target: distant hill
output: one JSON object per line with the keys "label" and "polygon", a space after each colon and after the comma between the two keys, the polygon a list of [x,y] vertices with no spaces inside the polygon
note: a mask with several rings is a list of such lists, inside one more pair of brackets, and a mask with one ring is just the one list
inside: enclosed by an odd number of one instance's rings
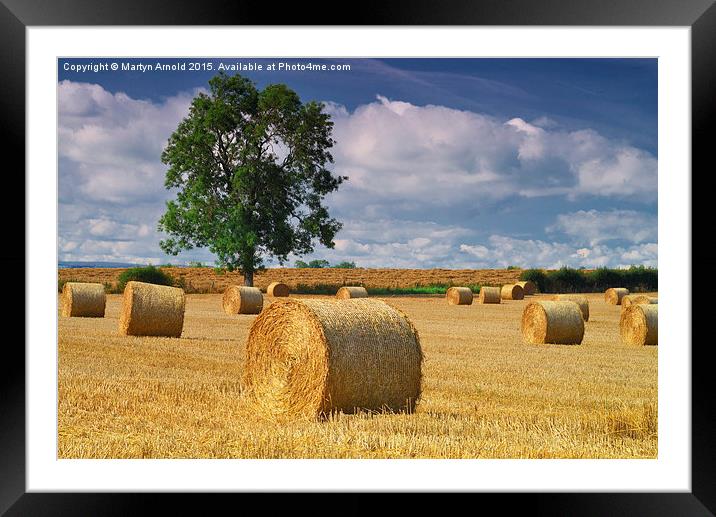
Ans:
{"label": "distant hill", "polygon": [[143,266],[147,264],[128,263],[120,262],[84,262],[80,261],[74,262],[68,262],[58,261],[58,268],[62,269],[67,268],[126,268],[130,267]]}

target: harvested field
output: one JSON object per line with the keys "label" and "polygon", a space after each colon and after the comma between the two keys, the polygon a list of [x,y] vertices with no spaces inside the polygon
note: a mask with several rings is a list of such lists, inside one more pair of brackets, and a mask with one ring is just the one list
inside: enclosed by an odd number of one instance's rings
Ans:
{"label": "harvested field", "polygon": [[[618,327],[622,307],[606,304],[602,293],[587,294],[592,309],[581,346],[525,345],[519,328],[525,304],[544,298],[540,295],[517,301],[507,300],[495,305],[474,304],[457,310],[441,296],[380,298],[406,313],[419,332],[424,359],[422,393],[414,414],[339,415],[325,422],[288,419],[279,425],[256,415],[242,397],[247,333],[256,315],[228,315],[223,312],[221,295],[187,295],[182,338],[118,336],[117,329],[122,295],[107,295],[106,318],[59,318],[58,458],[655,458],[657,454],[657,346],[637,347],[622,344]],[[306,296],[314,300],[334,297]]]}
{"label": "harvested field", "polygon": [[[361,269],[320,268],[310,269],[282,268],[271,268],[255,275],[254,285],[264,291],[271,282],[283,282],[293,291],[299,285],[362,285],[368,288],[409,288],[423,285],[440,284],[463,285],[486,285],[499,286],[517,281],[521,272],[519,269],[505,270],[396,269]],[[219,274],[212,268],[193,268],[161,267],[163,271],[175,278],[183,280],[185,293],[222,293],[229,285],[243,285],[243,276],[236,272]],[[115,284],[119,275],[126,269],[114,268],[59,268],[59,280],[66,280]]]}

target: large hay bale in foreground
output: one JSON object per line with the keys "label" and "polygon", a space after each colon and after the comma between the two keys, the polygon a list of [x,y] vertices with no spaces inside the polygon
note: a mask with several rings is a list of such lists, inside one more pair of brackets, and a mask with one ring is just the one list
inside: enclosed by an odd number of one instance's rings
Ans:
{"label": "large hay bale in foreground", "polygon": [[153,336],[180,337],[183,327],[185,304],[185,295],[183,289],[134,281],[130,281],[126,285],[123,296],[123,304],[119,319],[119,331],[120,335]]}
{"label": "large hay bale in foreground", "polygon": [[315,417],[337,411],[352,413],[359,409],[371,410],[412,411],[421,391],[422,352],[417,330],[403,313],[380,300],[366,299],[340,301],[287,299],[274,302],[253,322],[247,341],[244,385],[258,412],[270,416],[285,415]]}
{"label": "large hay bale in foreground", "polygon": [[290,290],[287,284],[280,282],[271,282],[267,288],[267,295],[275,297],[289,297]]}
{"label": "large hay bale in foreground", "polygon": [[363,298],[368,298],[368,293],[365,287],[351,286],[344,286],[339,289],[336,294],[336,298],[340,299]]}
{"label": "large hay bale in foreground", "polygon": [[626,344],[631,345],[658,345],[658,304],[633,304],[623,309],[620,320],[620,332],[622,341]]}
{"label": "large hay bale in foreground", "polygon": [[533,301],[526,306],[523,312],[521,324],[522,333],[526,342],[532,344],[581,344],[584,333],[584,322],[581,310],[575,302],[569,301]]}
{"label": "large hay bale in foreground", "polygon": [[225,313],[233,315],[238,314],[258,314],[262,311],[263,305],[263,295],[259,289],[254,287],[231,285],[225,290],[222,299],[222,303]]}
{"label": "large hay bale in foreground", "polygon": [[106,300],[105,290],[103,284],[95,283],[66,282],[63,286],[60,302],[61,315],[65,317],[104,317],[105,312]]}
{"label": "large hay bale in foreground", "polygon": [[657,303],[652,301],[657,299],[644,295],[627,295],[622,298],[621,302],[622,308],[628,307],[633,304],[646,304]]}
{"label": "large hay bale in foreground", "polygon": [[501,304],[501,287],[483,286],[480,289],[479,298],[480,304]]}
{"label": "large hay bale in foreground", "polygon": [[534,282],[527,280],[529,281],[523,281],[517,282],[517,286],[518,285],[523,288],[524,295],[531,295],[535,294],[536,290],[536,285]]}
{"label": "large hay bale in foreground", "polygon": [[471,305],[473,302],[473,293],[471,289],[467,287],[450,287],[446,292],[446,298],[449,304],[454,305]]}
{"label": "large hay bale in foreground", "polygon": [[589,303],[587,297],[583,295],[571,294],[559,294],[551,297],[551,301],[572,301],[578,305],[582,314],[584,321],[589,321]]}
{"label": "large hay bale in foreground", "polygon": [[508,284],[502,286],[501,291],[501,298],[504,300],[522,300],[524,297],[524,292],[521,286],[516,284]]}
{"label": "large hay bale in foreground", "polygon": [[629,295],[629,290],[626,288],[610,288],[605,291],[605,301],[610,304],[615,305],[621,305],[623,297]]}

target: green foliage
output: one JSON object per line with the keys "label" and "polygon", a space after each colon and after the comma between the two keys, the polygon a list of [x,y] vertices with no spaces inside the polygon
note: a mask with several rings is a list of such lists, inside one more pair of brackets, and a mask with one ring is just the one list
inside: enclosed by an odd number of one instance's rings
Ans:
{"label": "green foliage", "polygon": [[217,265],[232,271],[237,269],[246,276],[250,285],[254,272],[263,269],[265,257],[275,257],[282,265],[291,252],[300,255],[313,252],[314,239],[331,249],[334,245],[333,239],[342,224],[331,217],[323,203],[324,196],[336,190],[347,177],[334,175],[326,168],[334,162],[331,153],[333,123],[320,102],[302,103],[297,94],[283,84],[269,85],[259,91],[252,81],[239,75],[229,76],[222,73],[209,80],[209,93],[200,93],[193,100],[187,117],[182,120],[170,138],[161,158],[168,167],[164,183],[167,189],[177,189],[176,199],[169,201],[157,227],[171,237],[160,242],[162,250],[172,255],[196,247],[206,247],[217,256]]}
{"label": "green foliage", "polygon": [[518,266],[510,265],[505,269],[509,270],[513,270],[520,269]]}
{"label": "green foliage", "polygon": [[356,266],[355,262],[352,262],[344,261],[329,267],[335,268],[348,269],[352,269],[356,268]]}
{"label": "green foliage", "polygon": [[145,267],[140,267],[130,268],[120,274],[117,283],[116,288],[119,292],[123,292],[128,281],[136,281],[160,285],[174,286],[175,283],[172,277],[165,273],[159,268],[150,265]]}
{"label": "green foliage", "polygon": [[197,268],[202,268],[209,267],[203,263],[199,261],[191,261],[188,263],[188,267]]}
{"label": "green foliage", "polygon": [[523,281],[531,281],[536,284],[539,291],[543,293],[548,292],[548,283],[547,274],[544,270],[538,269],[528,269],[523,271],[520,275],[519,279]]}
{"label": "green foliage", "polygon": [[311,261],[307,263],[301,260],[297,260],[295,263],[295,268],[319,268],[330,267],[329,261],[320,259],[311,260]]}
{"label": "green foliage", "polygon": [[536,283],[540,292],[545,293],[572,292],[602,292],[611,287],[626,287],[633,292],[658,291],[658,269],[641,266],[632,266],[627,269],[599,268],[591,272],[564,267],[558,270],[546,272],[538,269],[524,270],[520,276],[520,280],[530,280]]}

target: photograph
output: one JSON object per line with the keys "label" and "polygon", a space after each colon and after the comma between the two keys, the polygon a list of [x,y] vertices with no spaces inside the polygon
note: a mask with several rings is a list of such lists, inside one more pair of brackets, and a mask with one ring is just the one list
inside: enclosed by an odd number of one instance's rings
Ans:
{"label": "photograph", "polygon": [[659,59],[655,57],[400,57],[90,57],[57,57],[57,459],[659,459],[658,325]]}

